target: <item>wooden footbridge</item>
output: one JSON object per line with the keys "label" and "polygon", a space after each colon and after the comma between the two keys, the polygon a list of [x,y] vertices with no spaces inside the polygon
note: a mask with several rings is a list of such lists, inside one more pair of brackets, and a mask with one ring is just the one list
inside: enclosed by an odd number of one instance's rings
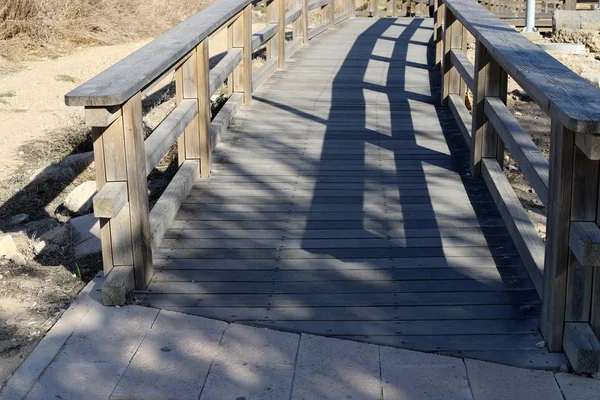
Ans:
{"label": "wooden footbridge", "polygon": [[[435,18],[359,18],[353,1],[315,0],[286,7],[283,0],[257,4],[244,0],[220,0],[68,94],[67,104],[86,107],[86,122],[93,127],[98,189],[93,210],[100,219],[105,279],[103,290],[105,304],[123,304],[131,293],[145,305],[225,320],[433,352],[493,360],[515,365],[554,368],[564,362],[564,350],[574,368],[583,372],[598,369],[600,321],[600,232],[598,225],[600,93],[473,0],[443,0],[435,5]],[[552,119],[550,160],[545,158],[505,105],[508,75],[514,79]],[[503,172],[504,154],[509,150],[547,210],[547,242],[542,242]],[[176,108],[145,138],[142,102],[147,93],[173,73],[176,80]],[[180,168],[156,204],[149,211],[147,177],[176,141]],[[211,60],[210,39],[227,28],[229,51]],[[225,83],[230,96],[224,106],[212,115],[210,97]],[[266,11],[267,25],[259,30],[252,28],[253,9]],[[476,56],[473,64],[465,54],[468,34],[476,38]],[[465,91],[475,95],[472,112],[465,105]],[[254,61],[259,53],[267,55],[259,69]]]}

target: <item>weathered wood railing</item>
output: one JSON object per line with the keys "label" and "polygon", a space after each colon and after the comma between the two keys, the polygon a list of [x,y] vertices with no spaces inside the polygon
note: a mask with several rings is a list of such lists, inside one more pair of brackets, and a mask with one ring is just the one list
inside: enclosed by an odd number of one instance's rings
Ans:
{"label": "weathered wood railing", "polygon": [[[442,103],[450,108],[470,148],[472,174],[485,180],[543,302],[542,332],[551,351],[565,350],[575,369],[582,372],[597,372],[600,360],[600,230],[599,198],[600,146],[600,91],[536,46],[483,7],[470,0],[440,0],[437,6],[435,25],[436,57],[442,72]],[[506,106],[508,76],[514,79],[552,120],[550,158],[549,162]],[[547,238],[545,244],[540,238],[503,172],[505,146],[517,161],[524,176],[547,209]],[[475,65],[471,63],[465,54],[468,32],[476,38]],[[465,92],[468,88],[474,96],[472,113],[465,107]]]}
{"label": "weathered wood railing", "polygon": [[[98,191],[94,199],[94,213],[100,220],[104,274],[107,278],[103,290],[105,304],[122,304],[131,290],[145,288],[152,275],[152,248],[158,244],[192,185],[200,177],[210,176],[212,151],[240,106],[250,104],[253,90],[267,80],[277,67],[282,68],[287,60],[303,43],[352,15],[354,0],[343,0],[343,13],[336,15],[334,0],[300,0],[292,10],[285,10],[285,0],[265,0],[258,2],[247,0],[221,0],[193,16],[126,58],[66,95],[66,103],[71,106],[84,106],[86,123],[93,128],[94,153]],[[176,84],[176,106],[144,141],[142,98],[173,72]],[[149,211],[147,177],[176,142],[178,146],[179,170],[153,208]],[[211,39],[223,29],[227,29],[228,49],[224,57],[210,69],[209,44]],[[217,114],[211,117],[210,97],[226,82],[230,97]],[[252,34],[252,7],[266,7],[267,26]],[[327,17],[323,24],[309,29],[308,13],[313,10],[321,10]],[[253,53],[266,46],[266,62],[256,71],[252,71]],[[291,40],[286,39],[286,26],[292,24]]]}

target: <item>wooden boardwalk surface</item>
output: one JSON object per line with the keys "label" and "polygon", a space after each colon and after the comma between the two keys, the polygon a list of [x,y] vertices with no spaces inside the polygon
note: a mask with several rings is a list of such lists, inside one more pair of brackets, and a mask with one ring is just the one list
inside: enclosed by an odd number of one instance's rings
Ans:
{"label": "wooden boardwalk surface", "polygon": [[432,68],[432,19],[351,19],[306,45],[254,95],[252,107],[241,111],[214,153],[212,178],[197,182],[154,256],[156,272],[147,290],[136,293],[142,304],[220,319],[414,349],[527,365],[554,364],[561,358],[535,346],[543,340],[539,332],[540,300],[484,182],[468,176],[468,149],[449,111],[439,107],[439,73]]}

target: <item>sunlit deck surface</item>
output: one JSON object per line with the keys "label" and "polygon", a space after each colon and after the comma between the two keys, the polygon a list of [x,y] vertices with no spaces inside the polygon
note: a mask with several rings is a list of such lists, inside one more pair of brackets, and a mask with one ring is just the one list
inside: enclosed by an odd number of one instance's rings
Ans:
{"label": "sunlit deck surface", "polygon": [[543,340],[538,330],[540,322],[540,301],[484,181],[471,178],[468,172],[468,149],[449,111],[439,106],[439,73],[433,69],[432,19],[351,19],[304,47],[254,95],[252,106],[240,112],[214,153],[212,177],[197,182],[154,256],[156,272],[146,291],[136,293],[145,305],[288,331],[312,333],[417,350],[472,357],[521,365],[552,365],[563,359],[535,346]]}

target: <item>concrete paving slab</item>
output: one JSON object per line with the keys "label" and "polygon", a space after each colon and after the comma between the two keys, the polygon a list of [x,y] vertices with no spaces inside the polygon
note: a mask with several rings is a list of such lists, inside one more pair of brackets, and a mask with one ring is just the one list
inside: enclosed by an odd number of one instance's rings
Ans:
{"label": "concrete paving slab", "polygon": [[563,398],[551,371],[530,370],[512,367],[486,362],[466,359],[465,362],[474,399],[477,400],[497,400],[516,399],[539,400],[562,400]]}
{"label": "concrete paving slab", "polygon": [[74,362],[68,359],[62,359],[51,364],[27,396],[25,400],[45,400],[50,399],[73,400],[83,399],[88,400],[106,400],[114,389],[125,370],[127,366],[127,362],[106,361],[102,362]]}
{"label": "concrete paving slab", "polygon": [[183,399],[196,400],[199,396],[209,371],[210,366],[218,351],[220,341],[228,323],[192,316],[185,314],[162,310],[132,360],[130,365],[111,396],[110,399]]}
{"label": "concrete paving slab", "polygon": [[93,293],[102,282],[102,278],[95,278],[89,282],[79,295],[40,342],[29,356],[19,367],[3,389],[1,398],[4,400],[17,400],[22,399],[33,386],[37,380],[61,349],[70,336],[81,321],[87,314],[96,301],[93,297]]}
{"label": "concrete paving slab", "polygon": [[379,357],[379,348],[375,345],[304,334],[301,337],[291,400],[337,400],[342,399],[365,400],[381,400],[381,387]]}
{"label": "concrete paving slab", "polygon": [[253,399],[262,400],[288,399],[290,395],[294,371],[294,366],[299,343],[300,335],[235,324],[228,326],[222,341],[218,356],[213,364],[205,386],[202,392],[201,400],[224,399],[228,398],[249,400]]}
{"label": "concrete paving slab", "polygon": [[386,347],[380,347],[381,368],[383,387],[383,400],[411,400],[416,399],[439,400],[469,400],[473,398],[470,389],[465,366],[462,359]]}
{"label": "concrete paving slab", "polygon": [[104,306],[96,302],[69,339],[62,351],[58,355],[59,359],[68,359],[72,362],[116,362],[120,361],[129,362],[135,353],[147,332],[158,314],[159,310],[138,306],[129,306],[117,308]]}
{"label": "concrete paving slab", "polygon": [[573,374],[559,373],[555,375],[555,377],[564,396],[565,400],[585,400],[600,399],[600,380],[587,378]]}

